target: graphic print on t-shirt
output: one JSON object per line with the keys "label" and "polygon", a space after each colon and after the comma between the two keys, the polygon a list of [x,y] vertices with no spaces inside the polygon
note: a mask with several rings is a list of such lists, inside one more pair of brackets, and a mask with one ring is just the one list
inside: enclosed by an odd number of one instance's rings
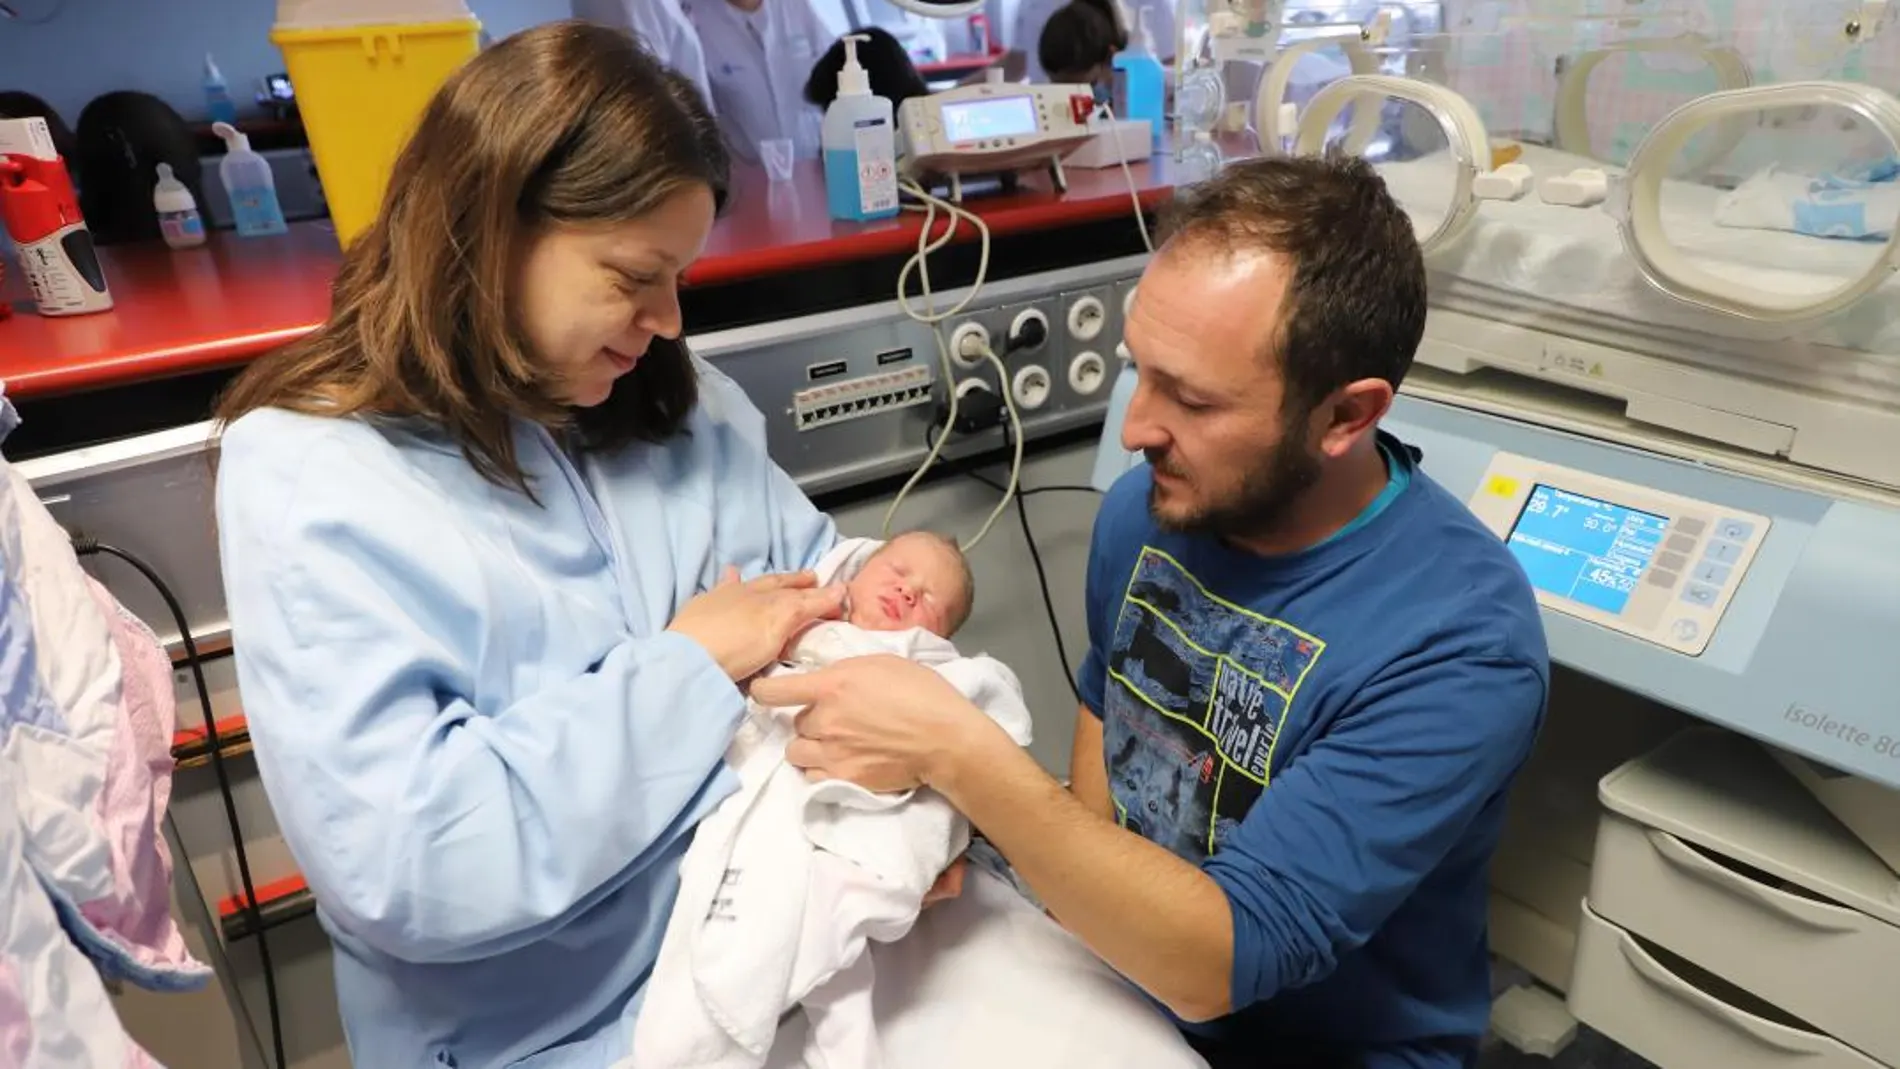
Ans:
{"label": "graphic print on t-shirt", "polygon": [[1325,642],[1294,627],[1213,596],[1169,554],[1147,546],[1139,558],[1117,615],[1109,651],[1104,730],[1110,788],[1122,825],[1196,863],[1212,853],[1244,816],[1270,780],[1272,750],[1298,688],[1325,648]]}

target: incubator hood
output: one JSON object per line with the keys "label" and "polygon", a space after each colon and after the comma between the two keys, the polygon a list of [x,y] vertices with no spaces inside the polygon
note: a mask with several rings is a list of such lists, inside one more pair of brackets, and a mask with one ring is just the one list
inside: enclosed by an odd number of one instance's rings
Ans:
{"label": "incubator hood", "polygon": [[1431,269],[1433,308],[1415,390],[1732,468],[1780,470],[1782,478],[1861,498],[1900,500],[1900,104],[1886,87],[1900,86],[1900,32],[1885,0],[1723,0],[1468,0],[1431,5],[1303,0],[1180,0],[1182,70],[1221,67],[1231,95],[1235,67],[1254,63],[1251,121],[1260,153],[1342,151],[1368,158],[1413,217]]}
{"label": "incubator hood", "polygon": [[[1261,154],[1343,152],[1367,158],[1414,221],[1430,275],[1430,311],[1416,362],[1386,425],[1424,452],[1423,467],[1513,547],[1537,586],[1554,660],[1889,788],[1900,788],[1900,663],[1891,652],[1900,628],[1900,203],[1900,12],[1860,0],[1448,0],[1441,4],[1299,0],[1248,7],[1223,0],[1181,0],[1184,70],[1220,68],[1230,91],[1235,65],[1255,64],[1252,121]],[[1098,460],[1098,487],[1141,460],[1115,444],[1136,372],[1123,368]]]}

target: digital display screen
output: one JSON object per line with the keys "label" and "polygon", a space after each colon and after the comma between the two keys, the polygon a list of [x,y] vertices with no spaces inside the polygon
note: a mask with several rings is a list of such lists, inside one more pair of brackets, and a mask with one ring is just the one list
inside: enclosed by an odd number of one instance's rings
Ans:
{"label": "digital display screen", "polygon": [[1670,522],[1667,518],[1538,483],[1534,488],[1507,542],[1535,588],[1611,614],[1620,614],[1658,549]]}
{"label": "digital display screen", "polygon": [[1035,134],[1038,129],[1037,115],[1032,96],[1026,95],[958,103],[948,103],[941,106],[943,129],[948,140],[954,143]]}

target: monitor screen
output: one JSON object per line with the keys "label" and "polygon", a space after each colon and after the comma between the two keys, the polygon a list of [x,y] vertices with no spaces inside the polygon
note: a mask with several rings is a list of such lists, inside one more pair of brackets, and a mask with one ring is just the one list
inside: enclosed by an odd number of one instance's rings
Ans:
{"label": "monitor screen", "polygon": [[1670,519],[1543,484],[1535,485],[1507,541],[1536,589],[1612,614],[1620,614],[1662,541]]}
{"label": "monitor screen", "polygon": [[992,99],[942,104],[941,109],[944,134],[952,143],[1035,134],[1038,129],[1037,115],[1032,96],[1024,95]]}

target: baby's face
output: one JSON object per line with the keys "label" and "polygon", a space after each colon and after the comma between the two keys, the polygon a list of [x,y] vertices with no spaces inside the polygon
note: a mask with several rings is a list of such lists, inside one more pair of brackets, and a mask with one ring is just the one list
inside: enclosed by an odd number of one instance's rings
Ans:
{"label": "baby's face", "polygon": [[891,540],[871,558],[847,584],[849,599],[848,622],[868,630],[895,631],[921,628],[946,638],[965,612],[971,592],[966,587],[964,566],[953,548],[930,536],[911,534]]}

